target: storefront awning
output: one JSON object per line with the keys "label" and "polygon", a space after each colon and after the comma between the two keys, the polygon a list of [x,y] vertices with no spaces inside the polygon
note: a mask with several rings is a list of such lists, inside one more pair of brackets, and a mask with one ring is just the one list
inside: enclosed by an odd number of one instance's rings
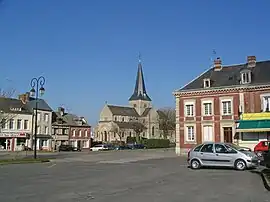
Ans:
{"label": "storefront awning", "polygon": [[263,132],[270,131],[270,120],[239,120],[237,125],[236,132]]}

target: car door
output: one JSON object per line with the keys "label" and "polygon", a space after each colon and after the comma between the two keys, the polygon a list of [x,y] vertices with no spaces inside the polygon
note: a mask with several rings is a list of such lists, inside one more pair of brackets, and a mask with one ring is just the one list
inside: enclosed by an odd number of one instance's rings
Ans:
{"label": "car door", "polygon": [[215,156],[214,152],[213,145],[212,143],[208,143],[203,146],[198,154],[198,155],[200,159],[203,164],[203,165],[208,166],[215,166]]}
{"label": "car door", "polygon": [[217,166],[231,166],[233,163],[233,154],[229,152],[227,148],[222,144],[215,144],[215,154],[216,160],[215,158]]}

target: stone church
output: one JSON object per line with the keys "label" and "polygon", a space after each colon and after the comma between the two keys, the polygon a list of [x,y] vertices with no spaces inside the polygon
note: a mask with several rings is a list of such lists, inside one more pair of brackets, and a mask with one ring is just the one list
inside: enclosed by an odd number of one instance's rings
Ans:
{"label": "stone church", "polygon": [[139,59],[135,88],[133,93],[129,99],[129,106],[120,106],[105,104],[100,114],[100,118],[97,126],[95,129],[95,136],[94,140],[97,141],[109,142],[118,141],[126,141],[128,136],[136,137],[136,129],[134,129],[134,123],[140,124],[142,125],[142,129],[140,133],[140,137],[148,138],[162,138],[162,133],[159,128],[159,117],[162,116],[162,112],[157,110],[153,108],[151,99],[147,93],[143,75],[142,63]]}

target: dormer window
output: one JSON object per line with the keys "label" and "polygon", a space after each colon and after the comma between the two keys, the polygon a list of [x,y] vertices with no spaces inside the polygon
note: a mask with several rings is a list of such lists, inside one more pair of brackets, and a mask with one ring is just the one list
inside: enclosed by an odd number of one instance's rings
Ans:
{"label": "dormer window", "polygon": [[241,84],[246,84],[251,83],[251,71],[247,70],[249,71],[245,71],[241,72]]}
{"label": "dormer window", "polygon": [[211,83],[210,79],[204,79],[204,88],[210,88],[211,87]]}

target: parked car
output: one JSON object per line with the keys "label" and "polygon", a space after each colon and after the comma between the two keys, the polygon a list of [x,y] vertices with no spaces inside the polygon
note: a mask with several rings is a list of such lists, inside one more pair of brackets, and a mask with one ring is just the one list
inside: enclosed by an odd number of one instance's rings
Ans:
{"label": "parked car", "polygon": [[131,149],[145,149],[146,148],[145,145],[141,144],[128,144],[127,146]]}
{"label": "parked car", "polygon": [[117,145],[116,147],[115,145],[115,150],[127,150],[131,149],[129,146],[125,145]]}
{"label": "parked car", "polygon": [[195,147],[188,152],[188,162],[189,166],[193,169],[198,169],[203,166],[224,167],[229,167],[234,168],[242,171],[248,168],[256,167],[259,165],[259,161],[257,155],[253,152],[240,150],[236,147],[232,147],[232,144],[222,143],[207,142],[199,145]]}
{"label": "parked car", "polygon": [[99,144],[97,145],[96,145],[90,148],[90,151],[102,151],[109,150],[109,147],[107,145],[103,144]]}
{"label": "parked car", "polygon": [[231,147],[236,149],[240,151],[251,151],[249,152],[253,151],[248,147],[245,147],[239,146],[235,144],[231,143],[225,143],[227,144],[231,146]]}
{"label": "parked car", "polygon": [[75,147],[71,145],[60,145],[58,149],[59,153],[61,151],[81,151],[81,149],[77,147]]}
{"label": "parked car", "polygon": [[254,148],[254,152],[260,157],[264,156],[263,155],[263,153],[268,152],[268,148],[269,148],[270,141],[260,141]]}

